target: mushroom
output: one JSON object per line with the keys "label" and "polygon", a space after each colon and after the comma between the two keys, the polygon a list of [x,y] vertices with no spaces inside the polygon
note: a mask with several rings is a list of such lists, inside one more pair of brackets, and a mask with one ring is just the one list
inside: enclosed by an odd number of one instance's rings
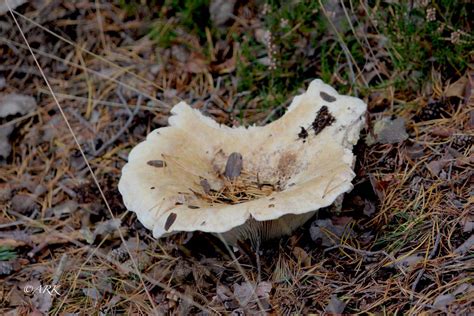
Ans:
{"label": "mushroom", "polygon": [[318,79],[311,82],[307,91],[295,97],[284,116],[268,125],[233,128],[221,125],[181,101],[172,108],[168,126],[154,130],[130,152],[128,162],[123,168],[119,186],[126,207],[136,213],[138,219],[157,238],[181,231],[203,231],[221,235],[227,242],[234,244],[239,240],[249,239],[254,242],[273,238],[288,234],[311,218],[318,209],[329,206],[342,194],[352,189],[354,155],[352,149],[364,124],[365,103],[358,98],[340,95],[330,86]]}

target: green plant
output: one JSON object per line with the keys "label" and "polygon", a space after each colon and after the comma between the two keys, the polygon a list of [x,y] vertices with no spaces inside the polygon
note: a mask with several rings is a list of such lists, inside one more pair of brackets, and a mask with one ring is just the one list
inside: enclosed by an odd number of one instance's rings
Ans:
{"label": "green plant", "polygon": [[3,246],[0,246],[0,261],[5,261],[10,260],[16,258],[16,252],[11,248]]}

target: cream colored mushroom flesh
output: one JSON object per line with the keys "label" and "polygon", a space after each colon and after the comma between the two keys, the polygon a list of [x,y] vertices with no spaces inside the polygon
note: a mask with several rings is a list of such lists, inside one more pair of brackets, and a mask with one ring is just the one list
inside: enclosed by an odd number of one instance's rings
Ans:
{"label": "cream colored mushroom flesh", "polygon": [[203,231],[222,235],[230,244],[242,239],[263,240],[288,234],[308,220],[319,209],[331,205],[338,196],[352,189],[351,182],[354,176],[352,147],[358,140],[360,131],[364,124],[366,104],[358,98],[340,95],[331,87],[320,80],[313,80],[305,93],[294,98],[285,115],[268,125],[232,128],[221,125],[183,102],[173,106],[168,126],[154,130],[130,152],[127,164],[123,168],[119,186],[126,207],[135,213],[142,224],[152,231],[155,238],[179,231]]}

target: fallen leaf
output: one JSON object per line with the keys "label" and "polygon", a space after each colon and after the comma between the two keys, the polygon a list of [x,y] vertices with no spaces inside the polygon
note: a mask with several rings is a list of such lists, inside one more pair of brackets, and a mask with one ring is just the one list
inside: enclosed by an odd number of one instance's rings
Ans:
{"label": "fallen leaf", "polygon": [[464,75],[455,82],[451,84],[449,84],[445,90],[445,96],[448,97],[457,97],[461,99],[464,98],[465,92],[466,87],[468,82],[468,79],[466,75]]}
{"label": "fallen leaf", "polygon": [[[472,105],[474,100],[473,101],[474,81],[474,71],[470,70],[472,71],[468,71],[468,81],[466,85],[465,93],[464,98],[464,104],[467,105]],[[471,128],[474,127],[474,122],[473,113],[474,111],[470,111],[470,124],[469,124]]]}
{"label": "fallen leaf", "polygon": [[390,104],[389,97],[385,91],[379,92],[381,91],[376,91],[371,93],[368,97],[369,102],[368,103],[369,109],[370,107],[371,112],[377,112],[374,110],[381,110],[387,108]]}
{"label": "fallen leaf", "polygon": [[336,295],[332,295],[330,300],[328,304],[325,308],[325,312],[328,313],[338,314],[342,314],[347,304],[344,302],[338,299]]}
{"label": "fallen leaf", "polygon": [[466,283],[463,283],[457,287],[451,294],[456,296],[460,294],[470,293],[474,293],[474,285]]}
{"label": "fallen leaf", "polygon": [[216,290],[216,297],[215,295],[214,299],[221,303],[228,300],[231,300],[232,292],[225,286],[221,285],[217,285]]}
{"label": "fallen leaf", "polygon": [[392,178],[387,177],[387,176],[382,179],[378,180],[374,175],[374,174],[370,173],[369,175],[369,179],[373,190],[381,202],[382,200],[383,202],[384,198],[386,189],[391,185],[394,179]]}
{"label": "fallen leaf", "polygon": [[31,301],[34,307],[38,310],[43,313],[48,314],[48,313],[52,306],[52,302],[53,296],[52,294],[45,290],[40,281],[35,279],[25,282],[22,288],[28,286],[32,289],[34,289],[34,293],[33,297]]}
{"label": "fallen leaf", "polygon": [[439,160],[434,160],[427,164],[427,167],[430,172],[433,176],[438,176],[443,168],[448,164],[450,160],[446,159],[437,159]]}
{"label": "fallen leaf", "polygon": [[256,295],[260,298],[268,298],[269,296],[269,294],[272,288],[272,283],[265,281],[258,283],[257,287],[255,291]]}
{"label": "fallen leaf", "polygon": [[472,232],[474,229],[474,217],[468,217],[470,218],[466,218],[460,222],[463,227],[463,232],[466,233]]}
{"label": "fallen leaf", "polygon": [[371,217],[376,211],[376,209],[375,204],[371,201],[366,199],[363,211],[364,215],[368,216],[366,217]]}
{"label": "fallen leaf", "polygon": [[474,245],[474,235],[471,235],[466,241],[457,248],[454,251],[455,254],[459,254],[462,255],[471,249]]}
{"label": "fallen leaf", "polygon": [[51,211],[53,213],[55,217],[59,218],[60,217],[64,214],[72,214],[78,207],[78,203],[72,200],[68,200],[61,203],[50,209],[50,213]]}
{"label": "fallen leaf", "polygon": [[[37,105],[35,99],[29,96],[22,95],[16,94],[8,94],[0,97],[0,119],[5,118],[16,115],[24,115],[36,109]],[[14,124],[11,124],[0,127],[0,157],[6,159],[10,154],[11,150],[11,146],[9,143],[9,138],[10,134],[14,131]],[[1,14],[1,7],[5,4],[0,4],[0,16]]]}
{"label": "fallen leaf", "polygon": [[461,167],[468,166],[474,163],[474,156],[465,157],[463,156],[458,158],[457,158],[454,163],[455,166],[457,167]]}
{"label": "fallen leaf", "polygon": [[24,288],[21,284],[17,287],[12,288],[11,292],[8,296],[8,300],[9,306],[21,306],[26,305],[27,301],[25,297],[23,289]]}
{"label": "fallen leaf", "polygon": [[33,210],[35,206],[35,199],[33,195],[22,193],[18,193],[12,198],[11,203],[12,209],[19,213],[24,214],[29,212]]}
{"label": "fallen leaf", "polygon": [[405,155],[411,159],[416,159],[420,158],[424,156],[424,146],[421,144],[413,144],[413,145],[405,147]]}
{"label": "fallen leaf", "polygon": [[14,125],[6,125],[8,126],[0,127],[0,156],[4,159],[6,159],[10,154],[11,150],[11,146],[9,142],[9,137],[11,133],[12,133],[14,129]]}
{"label": "fallen leaf", "polygon": [[[21,5],[27,2],[27,0],[7,0],[8,2],[9,7],[13,10],[14,10]],[[3,1],[0,1],[0,15],[2,15],[10,11],[7,5],[5,0],[1,0]]]}
{"label": "fallen leaf", "polygon": [[392,265],[390,266],[402,265],[410,270],[414,268],[418,263],[422,262],[424,257],[422,255],[418,254],[415,254],[408,256],[401,258],[403,259],[397,259],[396,261],[396,265],[395,263]]}
{"label": "fallen leaf", "polygon": [[330,219],[324,219],[320,220],[317,220],[313,222],[310,228],[310,235],[313,241],[318,242],[320,241],[322,246],[327,247],[336,245],[340,243],[341,237],[345,234],[350,236],[354,236],[354,232],[346,225],[334,225]]}
{"label": "fallen leaf", "polygon": [[441,137],[449,137],[456,133],[458,133],[458,130],[454,129],[454,128],[438,127],[435,126],[429,131],[431,135]]}
{"label": "fallen leaf", "polygon": [[6,118],[7,116],[21,114],[19,115],[24,115],[36,109],[37,105],[35,99],[29,96],[16,94],[8,94],[0,97],[0,118]]}
{"label": "fallen leaf", "polygon": [[104,236],[108,234],[112,233],[118,230],[121,224],[121,220],[117,218],[118,219],[111,219],[100,223],[96,226],[94,231],[93,234],[93,240],[94,240],[99,236]]}
{"label": "fallen leaf", "polygon": [[95,288],[83,288],[82,291],[84,294],[85,295],[93,300],[94,304],[98,304],[97,303],[101,298],[102,296],[99,291]]}
{"label": "fallen leaf", "polygon": [[255,294],[256,286],[253,284],[249,282],[244,282],[240,284],[237,284],[239,283],[234,284],[234,293],[233,291],[234,296],[237,300],[239,303],[241,307],[246,307],[251,300],[252,298]]}
{"label": "fallen leaf", "polygon": [[440,310],[446,311],[448,310],[448,306],[455,301],[455,296],[451,294],[443,294],[438,296],[434,299],[433,307]]}
{"label": "fallen leaf", "polygon": [[400,117],[392,120],[391,118],[383,118],[375,122],[373,129],[373,135],[368,133],[367,137],[366,142],[368,146],[378,143],[384,144],[393,143],[398,143],[403,141],[407,139],[408,135],[405,128],[405,120]]}
{"label": "fallen leaf", "polygon": [[0,261],[0,275],[10,275],[13,270],[13,266],[11,262],[7,261]]}
{"label": "fallen leaf", "polygon": [[461,158],[461,159],[465,157],[460,153],[460,152],[455,149],[451,147],[447,147],[447,150],[449,154],[450,155],[455,158]]}
{"label": "fallen leaf", "polygon": [[[10,184],[6,183],[0,183],[0,202],[4,202],[9,201],[12,195],[12,189]],[[1,148],[0,150],[1,152]]]}
{"label": "fallen leaf", "polygon": [[311,266],[311,258],[307,252],[303,249],[299,247],[294,247],[293,250],[293,255],[297,258],[298,262],[302,264],[303,267],[307,267]]}
{"label": "fallen leaf", "polygon": [[[139,270],[143,270],[149,266],[153,258],[147,254],[148,245],[144,242],[135,237],[132,237],[126,241],[127,248],[134,260]],[[130,267],[130,269],[134,269],[132,258],[130,258],[124,262],[124,266]],[[125,247],[123,245],[120,247],[126,251]],[[180,264],[176,267],[181,267],[184,265]],[[191,272],[187,272],[186,276]]]}
{"label": "fallen leaf", "polygon": [[331,219],[332,223],[337,226],[345,226],[352,222],[353,220],[353,218],[349,216],[333,216]]}
{"label": "fallen leaf", "polygon": [[235,6],[236,0],[212,0],[209,7],[210,16],[211,20],[215,26],[221,26],[225,24],[231,17]]}

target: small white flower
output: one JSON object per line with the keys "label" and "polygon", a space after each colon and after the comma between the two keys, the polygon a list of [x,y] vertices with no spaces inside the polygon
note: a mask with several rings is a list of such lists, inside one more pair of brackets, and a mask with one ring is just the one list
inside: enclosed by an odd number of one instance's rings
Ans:
{"label": "small white flower", "polygon": [[271,6],[267,3],[266,2],[263,6],[262,10],[262,14],[264,15],[268,15],[266,14],[271,13],[272,9],[271,11]]}
{"label": "small white flower", "polygon": [[461,35],[461,31],[459,30],[452,32],[450,38],[452,44],[456,44],[459,43]]}
{"label": "small white flower", "polygon": [[426,11],[426,19],[430,22],[436,21],[436,9],[434,8],[428,8]]}
{"label": "small white flower", "polygon": [[287,19],[281,18],[280,21],[280,27],[283,28],[288,27],[289,25],[289,20]]}

